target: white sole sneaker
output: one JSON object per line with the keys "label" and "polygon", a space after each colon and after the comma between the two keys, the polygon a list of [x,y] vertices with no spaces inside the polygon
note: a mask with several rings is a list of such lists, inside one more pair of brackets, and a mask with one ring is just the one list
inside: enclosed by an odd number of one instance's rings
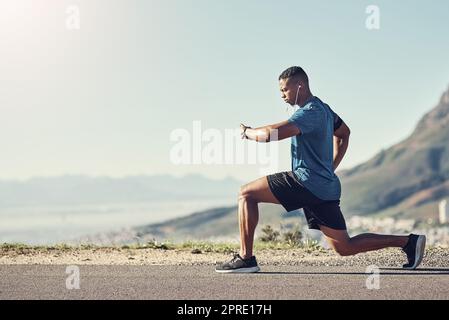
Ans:
{"label": "white sole sneaker", "polygon": [[260,268],[257,266],[254,267],[246,268],[233,269],[227,270],[214,270],[218,273],[255,273],[260,271]]}
{"label": "white sole sneaker", "polygon": [[421,263],[423,259],[425,251],[426,240],[426,236],[424,235],[419,235],[418,239],[417,240],[415,251],[415,263],[410,267],[406,267],[403,269],[412,270],[413,270],[417,268]]}

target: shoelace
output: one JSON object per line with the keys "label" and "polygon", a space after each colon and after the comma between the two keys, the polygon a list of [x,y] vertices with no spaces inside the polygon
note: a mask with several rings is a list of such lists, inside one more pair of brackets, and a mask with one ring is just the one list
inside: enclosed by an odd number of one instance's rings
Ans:
{"label": "shoelace", "polygon": [[240,259],[240,257],[238,253],[234,253],[233,260],[232,258],[231,262],[235,262],[236,261],[239,259]]}

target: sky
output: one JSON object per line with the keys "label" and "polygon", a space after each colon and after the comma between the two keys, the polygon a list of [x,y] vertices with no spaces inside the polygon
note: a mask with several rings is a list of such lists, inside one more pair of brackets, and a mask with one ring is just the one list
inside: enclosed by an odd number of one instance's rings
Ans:
{"label": "sky", "polygon": [[[332,107],[351,129],[350,147],[339,169],[350,168],[369,159],[378,152],[406,138],[423,115],[438,103],[441,93],[449,87],[449,63],[448,58],[449,4],[446,0],[422,1],[283,1],[153,0],[16,0],[0,2],[0,169],[0,179],[26,179],[38,176],[55,176],[69,174],[103,175],[115,177],[143,174],[171,174],[179,176],[194,173],[217,179],[230,176],[245,182],[261,176],[260,164],[231,163],[227,164],[175,164],[171,154],[177,142],[170,139],[176,130],[193,134],[196,121],[200,121],[202,130],[213,129],[219,133],[238,128],[240,123],[255,127],[285,121],[291,113],[280,98],[278,75],[292,64],[302,66],[309,75],[312,92]],[[279,163],[276,171],[290,170],[290,141],[277,142]],[[369,4],[379,8],[379,29],[367,29],[366,22],[372,15],[366,11]]]}

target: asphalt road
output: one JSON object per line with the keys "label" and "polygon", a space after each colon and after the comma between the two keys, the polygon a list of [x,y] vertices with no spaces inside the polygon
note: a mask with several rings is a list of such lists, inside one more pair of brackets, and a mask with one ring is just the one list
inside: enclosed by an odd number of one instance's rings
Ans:
{"label": "asphalt road", "polygon": [[79,266],[79,289],[67,289],[67,285],[77,288],[77,277],[76,270],[66,270],[66,266],[20,265],[0,265],[0,299],[162,299],[166,300],[181,299],[246,299],[402,299],[449,299],[449,269],[428,268],[411,271],[381,267],[379,278],[372,274],[367,274],[364,267],[304,267],[298,266],[284,267],[264,266],[259,274],[216,274],[211,266]]}

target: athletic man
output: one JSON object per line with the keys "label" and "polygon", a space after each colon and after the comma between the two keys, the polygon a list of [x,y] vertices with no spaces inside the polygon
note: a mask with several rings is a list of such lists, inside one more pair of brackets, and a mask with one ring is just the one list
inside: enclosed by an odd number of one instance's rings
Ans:
{"label": "athletic man", "polygon": [[241,125],[242,138],[266,143],[291,138],[292,171],[273,174],[259,179],[241,187],[238,203],[241,248],[239,254],[234,255],[233,259],[216,267],[217,272],[225,273],[256,272],[260,270],[253,252],[254,233],[259,219],[258,203],[272,203],[282,205],[287,212],[302,208],[310,229],[321,230],[331,247],[341,256],[347,256],[369,251],[392,247],[402,248],[409,262],[402,267],[414,270],[421,262],[424,254],[426,237],[422,235],[396,236],[392,235],[362,234],[352,237],[348,235],[345,221],[340,209],[341,188],[339,179],[334,172],[342,160],[348,146],[350,129],[330,107],[311,93],[307,74],[301,67],[291,67],[284,71],[279,78],[281,97],[287,103],[293,106],[297,105],[301,107],[287,120],[277,124],[256,128]]}

